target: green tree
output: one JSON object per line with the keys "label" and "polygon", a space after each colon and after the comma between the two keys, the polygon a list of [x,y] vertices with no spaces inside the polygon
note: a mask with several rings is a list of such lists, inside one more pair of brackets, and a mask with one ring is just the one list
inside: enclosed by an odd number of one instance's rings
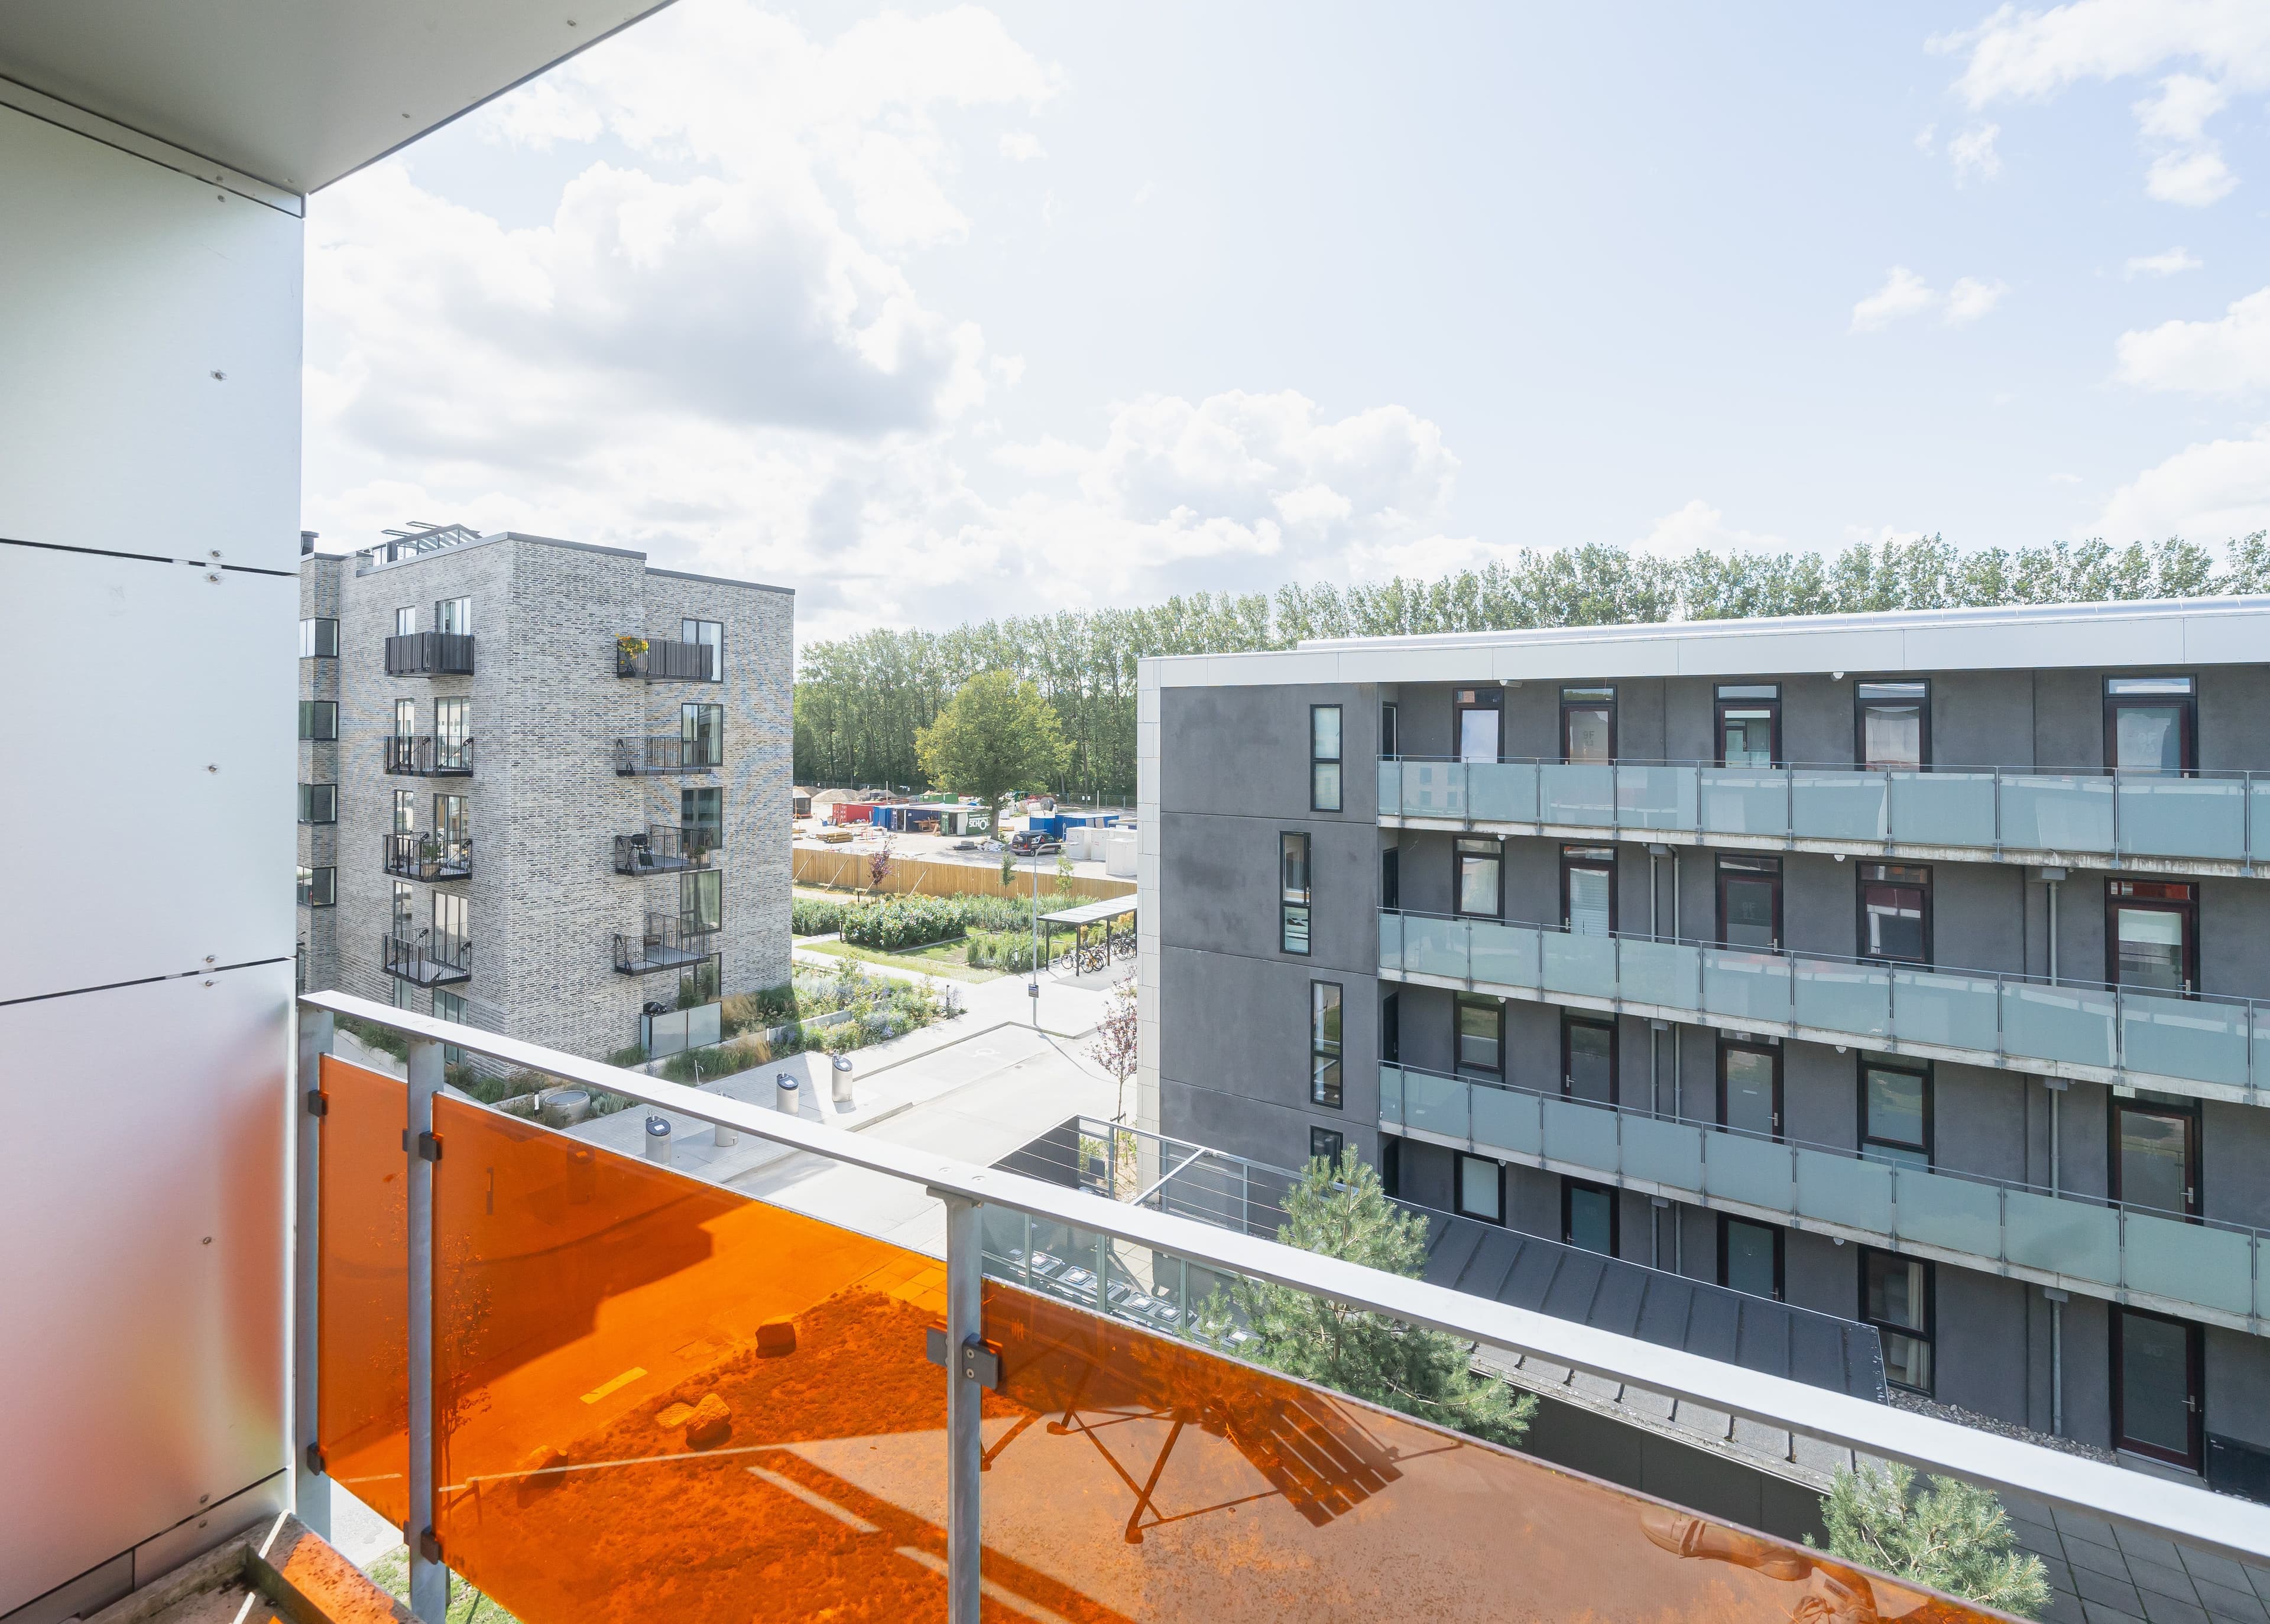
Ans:
{"label": "green tree", "polygon": [[1918,1495],[1913,1469],[1895,1463],[1887,1468],[1837,1469],[1822,1508],[1830,1553],[1839,1558],[2028,1618],[2037,1618],[2050,1598],[2045,1569],[2040,1557],[2016,1550],[2014,1530],[1998,1498],[1990,1491],[1953,1478],[1934,1477]]}
{"label": "green tree", "polygon": [[[1454,1337],[1332,1302],[1301,1290],[1248,1280],[1231,1287],[1228,1296],[1254,1337],[1242,1355],[1287,1374],[1425,1420],[1508,1446],[1520,1442],[1536,1410],[1536,1396],[1473,1371],[1468,1345]],[[1409,1278],[1420,1278],[1426,1256],[1427,1220],[1389,1202],[1374,1169],[1349,1150],[1339,1164],[1314,1158],[1282,1203],[1287,1217],[1276,1237],[1283,1243]],[[1201,1323],[1216,1332],[1228,1323],[1228,1309],[1218,1294],[1201,1308]]]}
{"label": "green tree", "polygon": [[1020,681],[1006,671],[993,671],[969,678],[932,722],[916,734],[916,750],[923,770],[930,779],[958,794],[972,795],[996,810],[1012,789],[1052,780],[1063,768],[1070,753],[1057,714],[1032,683]]}

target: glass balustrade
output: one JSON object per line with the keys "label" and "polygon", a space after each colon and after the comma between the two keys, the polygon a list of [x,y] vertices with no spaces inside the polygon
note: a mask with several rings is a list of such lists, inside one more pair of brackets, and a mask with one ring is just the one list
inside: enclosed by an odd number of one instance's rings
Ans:
{"label": "glass balustrade", "polygon": [[319,1069],[327,1112],[323,1120],[319,1170],[319,1442],[328,1474],[397,1527],[407,1519],[407,1210],[403,1135],[410,1118],[406,1083],[325,1056]]}
{"label": "glass balustrade", "polygon": [[1789,775],[1789,832],[1797,837],[1846,841],[1879,842],[1889,838],[1889,797],[1888,779],[1881,774],[1792,769]]}
{"label": "glass balustrade", "polygon": [[1538,818],[1539,768],[1528,763],[1474,763],[1467,766],[1467,817],[1480,821],[1533,821]]}

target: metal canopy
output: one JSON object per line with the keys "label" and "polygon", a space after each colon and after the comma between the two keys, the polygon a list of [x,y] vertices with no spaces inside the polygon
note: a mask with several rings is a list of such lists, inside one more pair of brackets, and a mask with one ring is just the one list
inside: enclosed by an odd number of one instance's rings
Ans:
{"label": "metal canopy", "polygon": [[1071,926],[1081,926],[1113,919],[1136,912],[1139,899],[1132,894],[1125,896],[1102,899],[1041,916],[1042,922]]}

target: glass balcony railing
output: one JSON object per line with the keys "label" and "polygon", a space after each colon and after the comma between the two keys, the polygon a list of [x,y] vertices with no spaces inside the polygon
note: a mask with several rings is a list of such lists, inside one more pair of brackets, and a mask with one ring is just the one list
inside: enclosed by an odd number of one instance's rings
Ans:
{"label": "glass balcony railing", "polygon": [[1475,823],[1509,823],[1574,833],[1744,837],[1817,842],[1877,851],[1981,849],[2029,861],[2127,859],[2251,865],[2258,835],[2270,854],[2270,774],[2225,773],[2171,775],[1999,768],[1877,771],[1833,766],[1725,768],[1693,763],[1574,764],[1543,761],[1474,762],[1405,757],[1378,762],[1378,800],[1382,815]]}
{"label": "glass balcony railing", "polygon": [[1382,973],[1432,977],[1503,990],[1511,995],[1612,1006],[1741,1030],[1769,1031],[1875,1050],[1903,1052],[2217,1098],[2254,1101],[2261,1072],[2257,1055],[2270,1062],[2270,1006],[2254,1000],[2178,996],[2100,984],[1749,949],[1630,935],[1576,935],[1558,928],[1384,910],[1380,915]]}
{"label": "glass balcony railing", "polygon": [[1896,1250],[1992,1262],[2012,1274],[2244,1330],[2263,1331],[2262,1231],[2000,1181],[1875,1160],[1843,1148],[1795,1142],[1383,1062],[1379,1068],[1382,1128],[1460,1143],[1482,1153],[1844,1236]]}
{"label": "glass balcony railing", "polygon": [[[304,1183],[295,1406],[303,1461],[409,1531],[412,1606],[438,1620],[453,1570],[526,1624],[801,1618],[1151,1620],[1381,1615],[1421,1599],[1430,1618],[1502,1617],[1510,1582],[1536,1616],[1985,1619],[1965,1605],[1240,1361],[1157,1315],[1148,1326],[1091,1312],[1060,1268],[1048,1294],[982,1274],[983,1255],[1033,1264],[1032,1222],[1103,1235],[1116,1250],[1095,1279],[1154,1295],[1161,1254],[1182,1264],[1261,1276],[1346,1302],[1931,1467],[2220,1550],[2231,1514],[2212,1496],[1890,1408],[992,1169],[983,1168],[363,1000],[328,992],[301,999]],[[440,1048],[455,1040],[478,1055],[613,1092],[925,1189],[946,1206],[943,1260],[751,1198],[441,1092]],[[348,1066],[326,1054],[333,1012],[389,1026],[411,1039],[407,1083]]]}

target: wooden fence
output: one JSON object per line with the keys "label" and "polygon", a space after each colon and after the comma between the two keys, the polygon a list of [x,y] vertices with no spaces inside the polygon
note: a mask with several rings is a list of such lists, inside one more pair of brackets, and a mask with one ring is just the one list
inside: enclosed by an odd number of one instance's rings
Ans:
{"label": "wooden fence", "polygon": [[[912,857],[893,856],[879,890],[930,894],[977,894],[997,896],[1029,896],[1033,885],[1029,864],[1021,862],[1005,886],[998,864],[984,865],[928,861]],[[872,889],[869,854],[797,845],[792,848],[792,878],[797,884],[862,890]],[[1072,894],[1085,901],[1131,895],[1137,891],[1134,880],[1076,874],[1068,882]],[[1042,901],[1045,905],[1060,883],[1051,865],[1043,862],[1040,879]]]}

